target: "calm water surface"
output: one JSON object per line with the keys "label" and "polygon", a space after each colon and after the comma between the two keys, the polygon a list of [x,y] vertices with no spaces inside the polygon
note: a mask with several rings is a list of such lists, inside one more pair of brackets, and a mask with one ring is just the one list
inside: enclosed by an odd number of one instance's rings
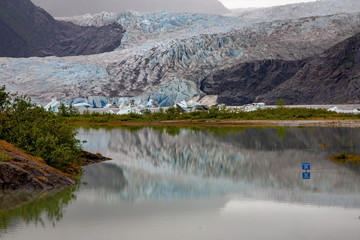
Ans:
{"label": "calm water surface", "polygon": [[[92,152],[100,152],[114,160],[86,167],[82,183],[51,196],[36,200],[9,211],[0,211],[0,239],[85,239],[157,239],[219,239],[223,240],[246,239],[360,239],[360,172],[358,168],[339,165],[328,159],[332,154],[344,152],[360,155],[360,129],[340,128],[202,128],[143,128],[135,127],[130,129],[114,128],[80,128],[78,138],[87,141],[84,145],[85,149]],[[301,162],[311,162],[311,180],[301,180]],[[20,194],[13,194],[0,197],[0,204],[7,204],[14,199],[27,198]]]}

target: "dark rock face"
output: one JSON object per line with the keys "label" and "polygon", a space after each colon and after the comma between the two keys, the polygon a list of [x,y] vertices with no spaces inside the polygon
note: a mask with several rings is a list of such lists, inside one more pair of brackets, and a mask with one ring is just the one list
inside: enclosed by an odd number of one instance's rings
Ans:
{"label": "dark rock face", "polygon": [[0,190],[34,190],[39,191],[57,189],[69,186],[75,183],[73,180],[59,171],[45,164],[42,159],[29,155],[16,148],[12,145],[4,141],[0,140],[0,152],[3,157],[6,155],[7,161],[3,162],[0,162]]}
{"label": "dark rock face", "polygon": [[36,6],[29,0],[0,0],[0,57],[12,57],[49,56],[53,55],[58,56],[63,56],[86,55],[111,51],[120,45],[124,30],[120,24],[113,24],[99,28],[93,27],[82,27],[66,22],[56,20],[44,10]]}
{"label": "dark rock face", "polygon": [[360,103],[360,33],[338,44],[326,51],[320,56],[310,61],[293,77],[269,92],[258,97],[256,101],[263,101],[269,103],[275,103],[278,99],[283,98],[287,104],[351,104]]}
{"label": "dark rock face", "polygon": [[279,99],[283,98],[287,104],[355,104],[360,103],[360,34],[357,35],[342,42],[327,50],[320,56],[300,61],[291,61],[271,60],[243,63],[224,70],[218,71],[205,78],[201,83],[200,89],[206,94],[219,95],[218,102],[230,105],[241,105],[254,102],[264,102],[268,104],[275,104]]}
{"label": "dark rock face", "polygon": [[201,83],[200,89],[205,93],[211,95],[218,95],[218,103],[224,103],[228,105],[242,105],[254,102],[256,97],[261,94],[268,92],[293,76],[305,65],[305,61],[292,61],[270,60],[263,60],[265,61],[260,61],[244,63],[239,64],[228,69],[218,71],[205,78]]}

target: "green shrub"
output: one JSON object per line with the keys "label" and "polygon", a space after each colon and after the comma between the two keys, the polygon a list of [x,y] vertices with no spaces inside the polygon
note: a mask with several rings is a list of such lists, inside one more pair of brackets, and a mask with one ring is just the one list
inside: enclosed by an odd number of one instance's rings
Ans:
{"label": "green shrub", "polygon": [[284,99],[282,98],[280,99],[279,100],[276,104],[278,107],[284,107],[286,104]]}
{"label": "green shrub", "polygon": [[[66,172],[68,167],[77,165],[81,152],[81,146],[79,141],[75,138],[76,132],[72,127],[65,124],[62,119],[55,113],[49,112],[42,108],[30,103],[29,99],[25,97],[16,95],[6,95],[5,100],[1,100],[3,104],[0,114],[1,125],[0,130],[0,138],[13,144],[30,154],[43,158],[46,163],[58,169]],[[0,88],[0,96],[4,96],[5,88]]]}
{"label": "green shrub", "polygon": [[79,116],[80,114],[78,110],[79,109],[77,109],[71,104],[68,106],[66,106],[62,103],[59,108],[58,115],[62,117],[68,117]]}

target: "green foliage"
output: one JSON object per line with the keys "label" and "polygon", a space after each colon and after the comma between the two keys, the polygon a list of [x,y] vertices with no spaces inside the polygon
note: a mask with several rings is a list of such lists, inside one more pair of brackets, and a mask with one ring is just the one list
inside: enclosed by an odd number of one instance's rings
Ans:
{"label": "green foliage", "polygon": [[62,103],[59,107],[58,115],[62,117],[72,117],[80,115],[79,111],[76,108],[75,109],[71,103],[70,106],[66,106]]}
{"label": "green foliage", "polygon": [[[0,138],[13,144],[30,154],[43,158],[46,163],[58,169],[66,172],[70,166],[72,168],[77,165],[81,152],[80,142],[75,137],[77,132],[70,126],[64,124],[63,119],[56,114],[47,111],[43,108],[30,103],[30,100],[22,96],[12,95],[7,94],[7,100],[4,108],[0,113],[1,126],[0,129]],[[4,94],[5,88],[0,88],[0,96]],[[67,116],[68,110],[63,108],[63,115]]]}
{"label": "green foliage", "polygon": [[3,112],[5,109],[10,103],[10,94],[6,92],[5,91],[5,86],[2,86],[0,89],[0,112]]}
{"label": "green foliage", "polygon": [[286,104],[283,98],[279,99],[279,101],[275,104],[279,107],[284,107]]}
{"label": "green foliage", "polygon": [[180,112],[175,108],[169,108],[170,110],[141,114],[130,113],[130,114],[119,115],[104,113],[81,114],[75,117],[65,117],[64,120],[68,122],[93,122],[100,123],[122,121],[120,122],[133,121],[141,122],[162,121],[170,120],[181,121],[195,121],[199,122],[199,120],[215,121],[226,120],[295,120],[318,119],[360,119],[360,114],[348,114],[332,112],[322,109],[294,108],[287,108],[283,107],[275,108],[270,108],[249,112],[245,112],[235,108],[226,108],[212,107],[206,111]]}
{"label": "green foliage", "polygon": [[[63,218],[64,208],[77,198],[74,193],[78,190],[79,185],[77,184],[72,186],[54,194],[45,196],[43,192],[41,197],[34,200],[34,196],[28,192],[20,192],[12,193],[9,197],[5,197],[4,200],[12,199],[10,206],[7,206],[3,211],[0,207],[0,230],[6,230],[12,224],[21,220],[27,223],[32,223],[45,225],[46,220],[53,226]],[[5,206],[9,204],[10,201],[4,202],[0,198],[0,206]]]}
{"label": "green foliage", "polygon": [[5,152],[1,152],[0,150],[0,162],[7,162],[12,160],[12,158],[8,156]]}

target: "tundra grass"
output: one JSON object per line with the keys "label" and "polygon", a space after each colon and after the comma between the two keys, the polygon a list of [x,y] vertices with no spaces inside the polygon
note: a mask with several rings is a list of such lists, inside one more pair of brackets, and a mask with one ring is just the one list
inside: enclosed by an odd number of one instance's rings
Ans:
{"label": "tundra grass", "polygon": [[332,112],[322,109],[294,108],[284,108],[266,109],[249,112],[244,112],[237,109],[224,109],[212,108],[207,111],[200,111],[185,113],[181,113],[176,108],[171,108],[161,112],[153,113],[138,114],[134,113],[119,115],[104,113],[91,113],[81,114],[76,116],[64,117],[66,122],[86,122],[95,123],[118,122],[116,121],[125,122],[141,122],[164,121],[193,121],[201,123],[207,120],[217,121],[228,120],[346,120],[351,119],[356,120],[360,120],[360,114],[348,114]]}

